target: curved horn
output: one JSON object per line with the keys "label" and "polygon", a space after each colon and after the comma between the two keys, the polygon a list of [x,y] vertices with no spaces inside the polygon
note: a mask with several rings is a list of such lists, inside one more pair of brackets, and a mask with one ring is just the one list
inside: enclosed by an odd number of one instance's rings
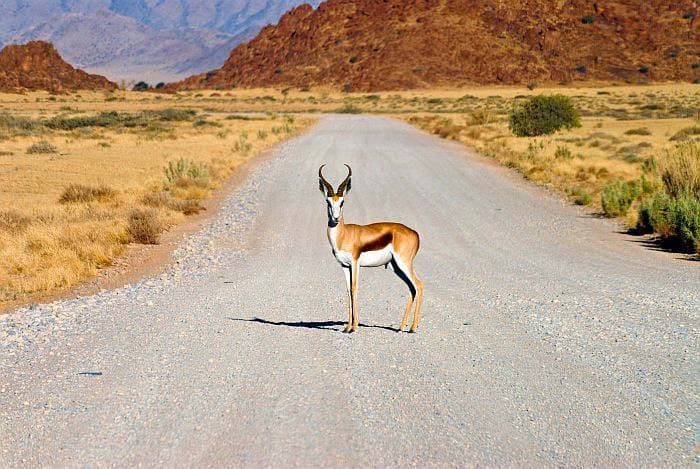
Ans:
{"label": "curved horn", "polygon": [[319,190],[324,191],[324,187],[325,187],[325,191],[327,195],[329,197],[334,195],[334,191],[332,185],[323,177],[322,173],[322,169],[325,165],[325,164],[320,166],[318,175],[319,177]]}
{"label": "curved horn", "polygon": [[349,165],[345,164],[345,165],[348,169],[348,174],[344,181],[339,185],[337,193],[339,196],[343,196],[344,192],[349,191],[351,188],[351,181],[352,171]]}

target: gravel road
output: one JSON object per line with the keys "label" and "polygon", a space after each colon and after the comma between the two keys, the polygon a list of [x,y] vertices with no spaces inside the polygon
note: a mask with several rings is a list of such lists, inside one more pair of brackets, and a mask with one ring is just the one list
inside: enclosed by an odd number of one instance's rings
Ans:
{"label": "gravel road", "polygon": [[[602,466],[699,465],[698,316],[700,309],[700,265],[681,256],[657,251],[624,234],[611,222],[592,218],[462,147],[430,137],[401,122],[380,117],[327,116],[307,134],[278,146],[229,197],[217,218],[187,239],[164,274],[96,295],[22,309],[0,318],[0,466],[217,466],[225,464],[291,466],[382,465]],[[341,334],[346,314],[344,278],[325,237],[326,209],[316,178],[319,164],[329,163],[323,174],[335,184],[344,176],[343,162],[353,166],[353,188],[345,201],[346,222],[400,221],[421,233],[421,248],[414,266],[427,287],[418,334],[397,333],[408,289],[387,269],[363,269],[359,291],[360,328],[356,334]]]}

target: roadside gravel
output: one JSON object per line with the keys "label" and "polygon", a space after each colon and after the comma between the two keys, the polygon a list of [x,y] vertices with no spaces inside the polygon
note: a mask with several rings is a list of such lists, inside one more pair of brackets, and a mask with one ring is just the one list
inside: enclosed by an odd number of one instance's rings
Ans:
{"label": "roadside gravel", "polygon": [[[698,313],[700,309],[700,269],[697,262],[644,247],[634,238],[617,233],[614,223],[591,218],[462,147],[430,137],[401,122],[374,116],[327,116],[306,135],[280,145],[230,196],[213,222],[186,239],[163,274],[95,295],[24,308],[0,317],[0,466],[219,465],[225,463],[296,466],[355,465],[698,465]],[[325,206],[315,176],[320,163],[328,163],[328,179],[335,182],[343,176],[342,162],[352,164],[355,179],[345,207],[348,222],[366,223],[383,219],[405,222],[422,234],[416,270],[426,284],[424,317],[417,334],[396,334],[406,295],[405,286],[385,269],[363,269],[360,281],[360,330],[354,335],[340,334],[346,316],[343,276],[325,239]]]}

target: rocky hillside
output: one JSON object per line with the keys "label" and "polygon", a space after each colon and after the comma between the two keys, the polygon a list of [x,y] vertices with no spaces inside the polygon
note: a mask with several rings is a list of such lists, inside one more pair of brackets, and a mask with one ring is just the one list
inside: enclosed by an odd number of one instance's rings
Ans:
{"label": "rocky hillside", "polygon": [[[3,13],[0,17],[0,44],[19,44],[38,39],[52,42],[67,61],[91,72],[103,74],[114,80],[145,80],[151,83],[181,79],[187,76],[220,67],[234,46],[255,36],[263,26],[277,22],[283,13],[305,0],[102,0],[2,0]],[[321,0],[311,0],[316,6]]]}
{"label": "rocky hillside", "polygon": [[700,75],[699,17],[696,0],[656,0],[649,2],[634,0],[524,0],[517,2],[498,0],[328,0],[315,9],[307,5],[298,7],[283,16],[278,25],[264,28],[254,40],[236,47],[220,70],[192,77],[173,85],[170,89],[244,86],[330,86],[346,90],[369,91],[477,84],[565,83],[595,80],[616,81],[697,80]]}
{"label": "rocky hillside", "polygon": [[34,41],[23,45],[10,45],[0,50],[0,92],[21,92],[25,90],[46,90],[53,93],[61,93],[76,90],[116,89],[117,85],[102,76],[89,74],[73,67],[64,61],[50,42]]}

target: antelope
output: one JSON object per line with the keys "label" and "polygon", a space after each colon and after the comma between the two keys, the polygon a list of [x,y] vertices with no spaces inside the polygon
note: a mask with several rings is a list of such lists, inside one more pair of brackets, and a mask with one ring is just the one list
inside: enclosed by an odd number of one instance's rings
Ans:
{"label": "antelope", "polygon": [[420,319],[420,312],[423,293],[423,282],[416,276],[413,266],[413,262],[419,248],[419,236],[416,231],[400,223],[382,222],[367,225],[345,224],[343,215],[344,195],[350,191],[352,171],[347,163],[348,175],[335,191],[322,174],[323,164],[319,169],[319,190],[326,195],[328,221],[327,234],[333,254],[344,270],[348,298],[348,307],[349,319],[344,331],[353,332],[357,330],[359,319],[357,304],[357,292],[360,267],[390,267],[408,286],[410,293],[404,315],[398,331],[403,331],[408,321],[411,309],[415,300],[415,311],[409,332],[415,332]]}

